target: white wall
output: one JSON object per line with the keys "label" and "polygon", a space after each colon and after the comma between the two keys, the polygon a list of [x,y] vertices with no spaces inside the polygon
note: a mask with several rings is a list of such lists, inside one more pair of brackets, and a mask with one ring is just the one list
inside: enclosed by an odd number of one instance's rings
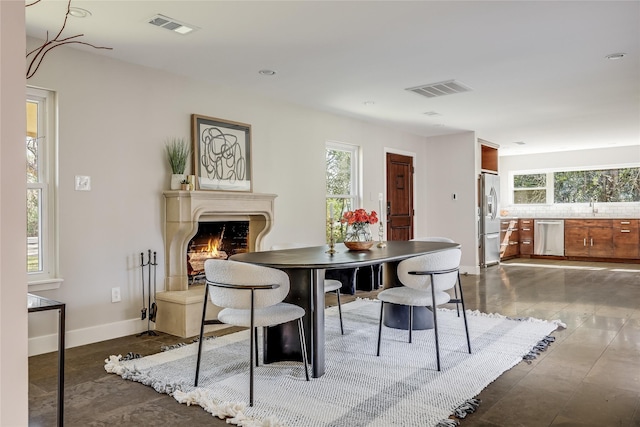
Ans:
{"label": "white wall", "polygon": [[[477,158],[478,144],[474,131],[455,134],[428,138],[426,161],[426,181],[418,181],[418,188],[426,187],[426,208],[422,213],[417,211],[417,217],[426,213],[426,229],[420,231],[422,236],[442,236],[451,238],[462,245],[461,272],[479,274],[477,200],[477,185],[479,172]],[[456,193],[456,200],[451,196]],[[421,223],[425,223],[421,217]]]}
{"label": "white wall", "polygon": [[[265,240],[264,247],[283,241],[325,242],[325,142],[329,140],[362,145],[364,161],[364,208],[378,209],[377,193],[384,192],[384,149],[388,147],[418,153],[424,153],[425,139],[362,122],[274,101],[222,87],[210,86],[160,71],[112,60],[92,52],[60,47],[50,52],[36,75],[27,83],[57,91],[59,103],[59,146],[60,271],[64,281],[59,289],[38,293],[67,303],[68,345],[73,346],[146,330],[146,321],[138,320],[142,306],[139,253],[151,249],[158,252],[157,285],[161,290],[164,282],[162,220],[162,191],[169,188],[169,172],[164,145],[168,136],[190,137],[190,114],[194,113],[252,124],[253,192],[277,194],[274,228]],[[30,349],[32,353],[55,348],[55,322],[39,318],[29,322]],[[74,191],[74,175],[91,175],[91,192]],[[110,303],[111,287],[121,286],[122,303]],[[425,181],[424,168],[417,168],[416,176]]]}
{"label": "white wall", "polygon": [[23,145],[26,125],[25,110],[25,40],[19,36],[25,32],[24,1],[0,1],[0,339],[0,426],[26,426],[28,422],[28,370],[27,347],[27,305],[25,268],[26,264],[26,186],[25,174],[26,153]]}

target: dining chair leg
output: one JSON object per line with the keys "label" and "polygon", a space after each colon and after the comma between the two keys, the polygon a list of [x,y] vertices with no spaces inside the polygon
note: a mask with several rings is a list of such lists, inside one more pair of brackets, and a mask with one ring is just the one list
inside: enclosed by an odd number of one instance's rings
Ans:
{"label": "dining chair leg", "polygon": [[413,306],[409,306],[409,323],[408,327],[409,331],[409,343],[412,343],[412,339],[413,319]]}
{"label": "dining chair leg", "polygon": [[259,350],[258,341],[259,343],[258,336],[258,328],[255,328],[254,333],[255,346],[254,348],[255,366],[258,367],[259,365]]}
{"label": "dining chair leg", "polygon": [[460,290],[460,302],[462,306],[463,317],[464,321],[466,336],[468,347],[468,351],[470,355],[472,352],[470,342],[469,332],[468,327],[466,313],[466,309],[465,307],[463,293],[461,285],[460,274],[458,270],[458,283]]}
{"label": "dining chair leg", "polygon": [[194,387],[198,387],[200,365],[201,361],[201,355],[203,343],[203,339],[205,323],[208,298],[209,287],[208,283],[205,287],[205,293],[204,298],[203,311],[201,325],[199,339],[197,360]]}
{"label": "dining chair leg", "polygon": [[343,324],[341,307],[340,294],[340,289],[337,289],[336,291],[338,307],[339,312],[339,316],[341,333],[343,336],[344,334]]}
{"label": "dining chair leg", "polygon": [[[434,328],[434,332],[436,348],[437,368],[438,372],[441,370],[440,361],[439,342],[438,335],[437,312],[437,306],[435,296],[435,286],[431,285],[432,301],[433,318]],[[433,277],[433,273],[431,276],[431,283],[434,284]]]}
{"label": "dining chair leg", "polygon": [[309,381],[308,364],[306,345],[306,343],[302,318],[298,318],[298,329],[301,347],[303,361],[305,372],[306,381]]}
{"label": "dining chair leg", "polygon": [[378,333],[377,352],[377,356],[380,356],[381,339],[382,323],[382,322],[384,303],[382,300],[381,303],[380,315]]}
{"label": "dining chair leg", "polygon": [[254,290],[252,287],[251,292],[251,300],[250,323],[250,358],[249,362],[250,374],[250,389],[249,406],[253,407],[254,389],[254,359],[253,361],[254,353],[254,345],[258,343],[254,343],[255,333],[255,324],[254,301]]}
{"label": "dining chair leg", "polygon": [[[454,295],[456,300],[456,304],[457,316],[460,317],[460,312],[458,300],[459,300],[458,293],[455,285],[454,287]],[[458,284],[460,284],[459,277],[458,279]],[[458,278],[459,276],[459,271],[458,273]]]}

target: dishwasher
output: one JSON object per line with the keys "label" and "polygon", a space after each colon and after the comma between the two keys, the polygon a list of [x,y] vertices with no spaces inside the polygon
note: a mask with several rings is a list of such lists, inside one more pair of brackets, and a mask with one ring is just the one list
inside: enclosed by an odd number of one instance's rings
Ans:
{"label": "dishwasher", "polygon": [[564,256],[564,220],[534,220],[534,255],[547,255]]}

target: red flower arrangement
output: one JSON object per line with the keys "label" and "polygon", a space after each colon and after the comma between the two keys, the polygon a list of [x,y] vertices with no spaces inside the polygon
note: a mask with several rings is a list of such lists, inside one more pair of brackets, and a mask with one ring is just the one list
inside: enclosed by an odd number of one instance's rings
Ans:
{"label": "red flower arrangement", "polygon": [[343,215],[341,222],[346,223],[350,225],[361,223],[376,224],[378,221],[377,213],[373,210],[369,215],[365,209],[358,209],[354,211],[346,211]]}

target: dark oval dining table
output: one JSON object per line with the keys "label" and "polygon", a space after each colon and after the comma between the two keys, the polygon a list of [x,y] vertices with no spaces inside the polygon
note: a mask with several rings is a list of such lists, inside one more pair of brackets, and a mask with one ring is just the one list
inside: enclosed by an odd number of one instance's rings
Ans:
{"label": "dark oval dining table", "polygon": [[[397,264],[404,259],[416,256],[460,247],[458,243],[407,241],[389,241],[384,248],[378,248],[375,244],[370,250],[360,251],[350,251],[342,244],[336,244],[334,254],[328,253],[328,246],[320,246],[244,253],[231,256],[231,260],[276,268],[284,271],[289,275],[291,286],[290,291],[285,301],[303,307],[306,312],[303,320],[305,330],[308,359],[312,365],[312,376],[318,378],[325,373],[324,298],[324,280],[325,270],[332,269],[353,268],[379,264],[383,264],[384,287],[399,286],[396,272]],[[297,330],[294,322],[266,328],[264,334],[264,364],[287,360],[303,360]]]}

